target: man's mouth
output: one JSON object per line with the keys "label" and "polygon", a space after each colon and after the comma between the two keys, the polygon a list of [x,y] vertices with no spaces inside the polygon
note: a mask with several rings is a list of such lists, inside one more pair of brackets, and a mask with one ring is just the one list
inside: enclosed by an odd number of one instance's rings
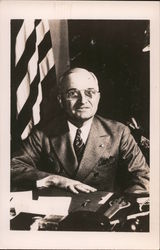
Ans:
{"label": "man's mouth", "polygon": [[75,109],[78,111],[84,111],[90,109],[90,107],[79,107]]}

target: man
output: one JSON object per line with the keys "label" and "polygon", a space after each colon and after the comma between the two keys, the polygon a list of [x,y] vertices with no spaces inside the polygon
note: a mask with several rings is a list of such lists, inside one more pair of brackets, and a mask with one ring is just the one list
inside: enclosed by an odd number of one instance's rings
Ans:
{"label": "man", "polygon": [[76,68],[68,71],[60,79],[58,100],[64,111],[64,116],[58,117],[44,128],[35,127],[29,137],[23,143],[21,150],[15,154],[12,160],[11,180],[13,187],[23,188],[44,187],[57,187],[69,190],[74,193],[85,192],[93,192],[97,190],[103,190],[116,192],[120,191],[136,193],[143,192],[148,192],[149,174],[149,168],[146,163],[145,159],[127,127],[121,123],[106,119],[95,115],[97,110],[100,97],[98,82],[94,74],[82,68]]}

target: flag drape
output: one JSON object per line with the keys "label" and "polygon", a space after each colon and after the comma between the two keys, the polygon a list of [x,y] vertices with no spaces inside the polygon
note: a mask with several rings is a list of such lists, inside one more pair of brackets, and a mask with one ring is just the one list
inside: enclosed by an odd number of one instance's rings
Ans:
{"label": "flag drape", "polygon": [[28,135],[32,127],[37,124],[40,120],[40,105],[43,99],[42,86],[47,78],[48,75],[55,74],[55,64],[49,27],[48,20],[22,20],[21,25],[20,25],[15,39],[14,56],[14,65],[13,76],[12,80],[16,90],[16,115],[17,125],[21,139],[25,139]]}

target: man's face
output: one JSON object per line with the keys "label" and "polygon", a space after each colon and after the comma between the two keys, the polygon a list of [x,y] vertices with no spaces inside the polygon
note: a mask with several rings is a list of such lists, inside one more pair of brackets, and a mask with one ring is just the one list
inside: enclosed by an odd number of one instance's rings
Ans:
{"label": "man's face", "polygon": [[61,98],[61,104],[67,114],[69,119],[74,122],[82,122],[82,123],[94,116],[97,110],[100,97],[99,89],[98,86],[97,82],[89,72],[74,72],[65,78],[65,82],[63,84],[63,88]]}

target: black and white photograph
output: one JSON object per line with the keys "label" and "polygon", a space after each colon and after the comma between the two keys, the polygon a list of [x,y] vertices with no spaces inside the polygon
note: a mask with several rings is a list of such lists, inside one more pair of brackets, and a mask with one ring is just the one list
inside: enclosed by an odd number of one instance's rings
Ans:
{"label": "black and white photograph", "polygon": [[[31,0],[31,6],[27,5],[26,12],[30,10],[33,2],[32,14],[25,14],[25,6],[18,4],[19,10],[23,9],[23,14],[11,15],[7,21],[9,36],[9,83],[8,87],[10,100],[9,105],[9,147],[7,172],[8,176],[7,189],[7,225],[10,238],[29,235],[39,243],[23,243],[23,236],[19,243],[8,244],[8,248],[52,248],[63,245],[67,238],[67,244],[60,248],[69,248],[69,239],[74,238],[70,243],[70,249],[77,249],[82,247],[76,240],[81,235],[81,241],[92,239],[91,243],[82,244],[83,249],[108,247],[116,249],[157,249],[158,220],[152,216],[157,214],[159,192],[158,187],[154,182],[158,179],[158,159],[157,150],[159,146],[156,138],[158,125],[159,108],[157,99],[158,89],[157,66],[153,66],[158,59],[155,52],[159,50],[158,42],[154,42],[158,19],[151,18],[154,11],[158,5],[149,3],[145,14],[138,15],[139,11],[133,15],[132,11],[123,8],[124,15],[117,15],[117,9],[122,10],[122,6],[115,8],[108,5],[106,0],[99,5],[97,1],[91,6],[89,2],[85,10],[85,0],[83,5],[79,2],[60,2],[49,1],[48,5],[41,1],[39,6]],[[59,243],[50,244],[51,240],[45,243],[44,238],[52,237],[58,236]],[[56,15],[51,16],[51,10],[45,16],[42,10],[47,9],[56,9]],[[133,11],[138,10],[138,1],[137,6],[133,4]],[[36,15],[36,7],[42,11]],[[97,16],[96,10],[99,6],[100,12]],[[153,233],[157,237],[153,244]],[[128,237],[127,242],[123,242],[124,237]],[[145,8],[141,1],[140,9]],[[114,14],[109,13],[110,8]],[[94,243],[93,237],[98,241]],[[157,193],[156,198],[152,195]],[[153,167],[155,170],[153,178]]]}

